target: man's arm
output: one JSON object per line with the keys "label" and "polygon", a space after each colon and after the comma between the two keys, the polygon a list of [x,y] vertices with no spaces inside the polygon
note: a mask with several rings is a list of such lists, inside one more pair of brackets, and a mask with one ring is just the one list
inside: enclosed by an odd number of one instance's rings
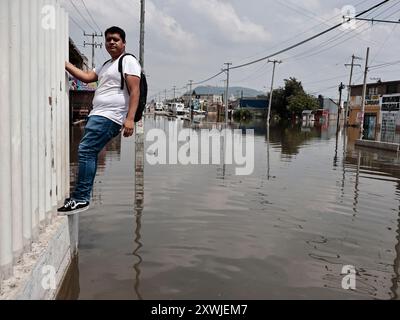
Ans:
{"label": "man's arm", "polygon": [[97,75],[93,70],[86,72],[76,67],[70,63],[69,62],[65,62],[65,69],[73,76],[79,80],[85,83],[90,83],[95,82],[99,79]]}
{"label": "man's arm", "polygon": [[127,85],[130,93],[129,108],[127,118],[123,126],[124,130],[124,137],[129,137],[133,135],[134,129],[134,120],[135,116],[138,106],[140,95],[140,77],[125,74]]}

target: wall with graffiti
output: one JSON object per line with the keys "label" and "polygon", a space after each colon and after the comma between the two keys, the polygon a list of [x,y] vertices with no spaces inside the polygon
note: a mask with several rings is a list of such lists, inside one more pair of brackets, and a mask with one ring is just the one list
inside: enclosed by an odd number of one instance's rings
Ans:
{"label": "wall with graffiti", "polygon": [[97,88],[97,82],[87,84],[73,77],[69,77],[69,83],[70,91],[95,91]]}

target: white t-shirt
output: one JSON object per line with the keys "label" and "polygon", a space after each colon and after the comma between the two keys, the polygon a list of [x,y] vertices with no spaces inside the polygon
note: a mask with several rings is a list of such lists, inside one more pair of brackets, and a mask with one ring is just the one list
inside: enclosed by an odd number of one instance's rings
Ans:
{"label": "white t-shirt", "polygon": [[[94,115],[103,116],[121,125],[124,123],[129,109],[129,96],[126,83],[124,85],[124,90],[121,90],[121,76],[118,70],[119,57],[117,60],[108,62],[98,70],[94,70],[98,76],[98,86],[93,101],[93,109],[90,114],[89,117]],[[141,67],[137,60],[132,56],[126,56],[123,61],[123,73],[126,74],[140,77],[141,73]]]}

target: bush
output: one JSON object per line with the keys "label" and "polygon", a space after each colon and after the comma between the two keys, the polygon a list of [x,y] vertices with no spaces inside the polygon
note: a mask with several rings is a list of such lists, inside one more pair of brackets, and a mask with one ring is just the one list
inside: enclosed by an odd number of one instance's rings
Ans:
{"label": "bush", "polygon": [[235,111],[234,110],[233,116],[234,120],[239,121],[244,120],[248,120],[252,119],[253,115],[252,114],[249,110],[243,109],[239,109]]}

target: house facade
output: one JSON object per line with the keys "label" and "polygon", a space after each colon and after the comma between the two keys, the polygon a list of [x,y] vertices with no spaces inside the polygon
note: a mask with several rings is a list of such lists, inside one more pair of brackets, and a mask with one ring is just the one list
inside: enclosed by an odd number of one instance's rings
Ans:
{"label": "house facade", "polygon": [[[192,105],[193,103],[195,109],[207,110],[214,105],[222,105],[223,103],[223,97],[222,95],[212,94],[198,94],[194,91],[192,95]],[[185,106],[189,106],[190,95],[187,93],[182,96],[182,101],[184,102]]]}
{"label": "house facade", "polygon": [[[400,80],[397,81],[379,82],[367,84],[364,118],[364,125],[368,127],[379,127],[385,130],[400,130]],[[361,110],[363,85],[351,86],[351,96],[349,110],[349,124],[355,126],[360,126],[362,119]]]}
{"label": "house facade", "polygon": [[323,110],[323,117],[327,118],[323,121],[325,121],[337,120],[338,115],[341,111],[338,106],[338,102],[330,98],[321,98],[319,99],[320,109]]}
{"label": "house facade", "polygon": [[269,101],[270,100],[266,97],[243,97],[245,98],[240,98],[236,100],[236,101],[232,103],[232,108],[235,109],[239,108],[243,109],[247,109],[253,113],[253,115],[261,117],[265,115],[268,109]]}
{"label": "house facade", "polygon": [[[79,80],[69,75],[69,92],[70,114],[70,120],[73,121],[84,119],[88,116],[92,108],[92,101],[94,97],[94,93],[97,87],[97,83],[86,84]],[[85,71],[89,70],[87,57],[83,55],[71,39],[69,37],[69,61],[76,66],[81,69]]]}

